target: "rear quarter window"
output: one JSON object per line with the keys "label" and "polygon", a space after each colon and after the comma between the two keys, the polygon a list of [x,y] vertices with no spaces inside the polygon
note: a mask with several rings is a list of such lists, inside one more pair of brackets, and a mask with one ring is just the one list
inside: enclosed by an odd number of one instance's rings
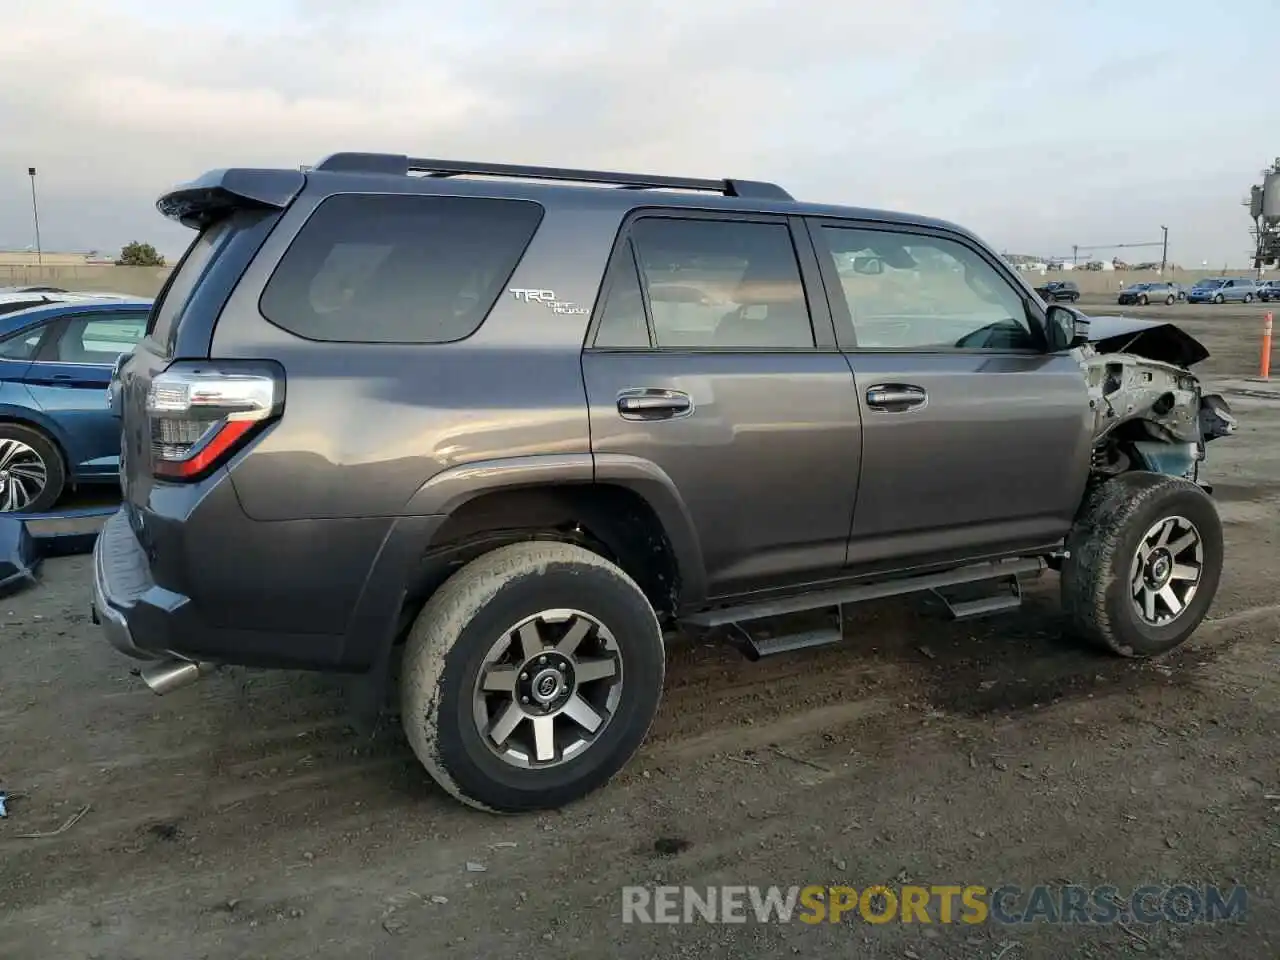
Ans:
{"label": "rear quarter window", "polygon": [[324,200],[309,218],[280,261],[260,299],[260,311],[268,321],[300,337],[316,341],[383,343],[443,343],[463,339],[478,330],[520,261],[541,220],[544,209],[532,201],[486,198],[343,194]]}

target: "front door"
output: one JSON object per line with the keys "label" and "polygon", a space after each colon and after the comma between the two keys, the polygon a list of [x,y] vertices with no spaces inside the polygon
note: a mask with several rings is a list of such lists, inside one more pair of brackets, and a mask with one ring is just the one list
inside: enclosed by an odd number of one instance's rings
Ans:
{"label": "front door", "polygon": [[1084,490],[1090,462],[1091,413],[1080,363],[1071,356],[1045,353],[1042,326],[1032,318],[1028,296],[990,255],[965,237],[944,231],[825,219],[809,223],[827,283],[836,328],[854,372],[863,425],[862,471],[847,560],[853,571],[940,563],[1043,546],[1067,534]]}
{"label": "front door", "polygon": [[[598,463],[610,453],[640,458],[664,473],[688,512],[701,546],[708,595],[721,597],[778,581],[839,572],[843,562],[860,461],[859,411],[849,365],[836,347],[812,252],[801,224],[779,217],[725,217],[674,211],[643,214],[626,225],[613,255],[583,361],[593,448]],[[811,312],[803,276],[818,292]]]}
{"label": "front door", "polygon": [[146,323],[145,311],[119,311],[76,314],[58,320],[23,377],[38,408],[59,422],[68,443],[72,472],[78,477],[109,476],[117,474],[120,445],[120,422],[108,407],[107,390],[115,360],[123,353],[129,352],[141,337]]}

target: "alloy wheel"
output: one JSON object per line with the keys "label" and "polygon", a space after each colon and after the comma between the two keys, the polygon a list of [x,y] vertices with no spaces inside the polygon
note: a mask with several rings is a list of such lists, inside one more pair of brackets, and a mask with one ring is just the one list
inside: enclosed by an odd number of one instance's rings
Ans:
{"label": "alloy wheel", "polygon": [[488,748],[507,763],[520,768],[547,768],[578,757],[596,742],[616,712],[623,689],[622,664],[618,642],[602,622],[583,611],[568,609],[545,610],[512,626],[488,649],[473,691],[473,715],[476,728]]}
{"label": "alloy wheel", "polygon": [[48,467],[38,452],[22,441],[10,438],[0,438],[0,512],[14,512],[24,510],[43,493],[48,482]]}
{"label": "alloy wheel", "polygon": [[1132,561],[1130,576],[1132,605],[1139,618],[1149,626],[1167,626],[1180,617],[1191,604],[1201,580],[1204,564],[1204,546],[1199,530],[1192,522],[1180,516],[1164,518],[1152,526],[1143,537]]}

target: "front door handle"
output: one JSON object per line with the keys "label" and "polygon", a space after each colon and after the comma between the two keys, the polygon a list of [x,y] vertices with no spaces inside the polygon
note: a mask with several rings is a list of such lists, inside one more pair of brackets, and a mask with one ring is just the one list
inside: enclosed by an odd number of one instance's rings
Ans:
{"label": "front door handle", "polygon": [[693,412],[693,403],[688,395],[679,391],[651,388],[635,388],[622,391],[617,398],[617,408],[624,419],[637,420],[660,420],[688,416]]}
{"label": "front door handle", "polygon": [[927,405],[928,396],[924,388],[915,385],[893,383],[895,384],[878,384],[867,389],[866,397],[869,409],[884,412],[904,412],[915,409],[919,409]]}

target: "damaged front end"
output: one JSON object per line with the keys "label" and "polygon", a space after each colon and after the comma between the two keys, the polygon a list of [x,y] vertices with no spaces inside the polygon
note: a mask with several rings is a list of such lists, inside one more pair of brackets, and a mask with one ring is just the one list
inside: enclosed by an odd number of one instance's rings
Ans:
{"label": "damaged front end", "polygon": [[1199,379],[1187,369],[1210,355],[1198,340],[1171,324],[1120,317],[1087,317],[1077,314],[1089,327],[1088,343],[1079,348],[1094,418],[1093,473],[1104,477],[1135,469],[1154,471],[1199,482],[1199,464],[1204,460],[1206,446],[1211,440],[1233,434],[1237,423],[1226,400],[1218,394],[1204,394]]}

